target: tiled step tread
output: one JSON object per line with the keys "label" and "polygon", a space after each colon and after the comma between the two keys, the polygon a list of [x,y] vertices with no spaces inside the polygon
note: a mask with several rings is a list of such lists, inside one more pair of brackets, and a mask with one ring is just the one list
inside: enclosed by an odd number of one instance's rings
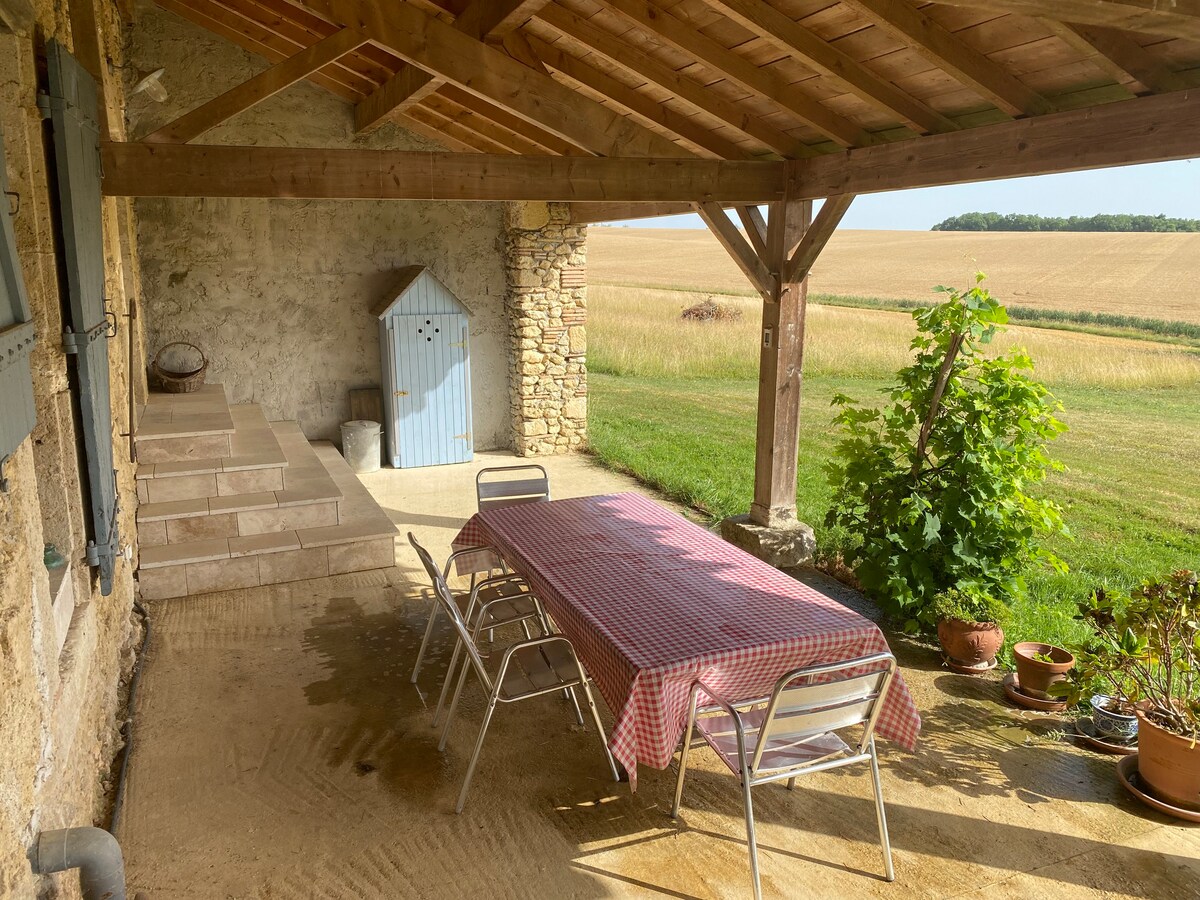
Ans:
{"label": "tiled step tread", "polygon": [[227,408],[235,429],[229,440],[231,455],[227,457],[196,459],[173,462],[147,463],[139,464],[136,477],[141,480],[278,467],[288,466],[288,460],[258,404],[241,404]]}
{"label": "tiled step tread", "polygon": [[136,441],[158,440],[200,435],[234,434],[235,425],[222,384],[207,384],[195,392],[183,394],[151,393],[142,409],[134,437]]}
{"label": "tiled step tread", "polygon": [[330,442],[318,441],[310,445],[316,456],[342,493],[343,500],[339,508],[339,525],[358,525],[368,529],[379,529],[393,534],[397,532],[396,526],[349,467],[337,449]]}
{"label": "tiled step tread", "polygon": [[273,425],[268,428],[284,462],[282,490],[143,504],[138,507],[137,521],[150,521],[299,506],[343,500],[342,490],[322,465],[311,445],[305,440],[296,423],[276,423],[276,425],[292,425],[292,429],[284,428],[282,436],[276,436]]}

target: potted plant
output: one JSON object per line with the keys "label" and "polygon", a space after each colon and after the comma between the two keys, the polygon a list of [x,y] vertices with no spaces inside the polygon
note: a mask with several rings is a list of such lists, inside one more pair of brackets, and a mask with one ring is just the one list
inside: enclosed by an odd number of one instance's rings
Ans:
{"label": "potted plant", "polygon": [[1050,701],[1058,699],[1051,691],[1052,685],[1067,680],[1067,674],[1076,663],[1074,655],[1066,649],[1039,642],[1018,642],[1012,649],[1017,672],[1018,687],[1021,693],[1039,700]]}
{"label": "potted plant", "polygon": [[1008,611],[1004,603],[990,595],[949,588],[934,597],[929,612],[936,621],[938,639],[949,667],[955,671],[967,674],[977,674],[995,668],[997,654],[1003,644],[1004,634],[1001,624]]}
{"label": "potted plant", "polygon": [[1106,590],[1096,590],[1080,606],[1079,617],[1090,627],[1091,635],[1078,652],[1079,669],[1065,693],[1073,701],[1098,684],[1108,684],[1112,696],[1123,698],[1119,711],[1137,715],[1138,777],[1155,797],[1178,810],[1194,814],[1200,811],[1200,617],[1200,592],[1195,571],[1180,570],[1160,581],[1146,582],[1132,592],[1128,602],[1117,602]]}
{"label": "potted plant", "polygon": [[825,522],[857,537],[844,553],[863,589],[909,633],[932,627],[937,620],[929,611],[935,597],[952,589],[1009,601],[1025,594],[1024,574],[1039,563],[1064,572],[1066,567],[1043,543],[1044,536],[1066,533],[1059,507],[1035,492],[1048,472],[1061,467],[1046,454],[1046,445],[1066,429],[1054,415],[1061,409],[1046,387],[1032,377],[1032,360],[1020,349],[992,357],[985,349],[1008,318],[1003,306],[982,286],[982,273],[970,290],[936,287],[948,296],[944,303],[914,311],[917,327],[913,363],[899,371],[881,406],[862,405],[844,394],[834,398],[841,435],[828,468],[834,498]]}

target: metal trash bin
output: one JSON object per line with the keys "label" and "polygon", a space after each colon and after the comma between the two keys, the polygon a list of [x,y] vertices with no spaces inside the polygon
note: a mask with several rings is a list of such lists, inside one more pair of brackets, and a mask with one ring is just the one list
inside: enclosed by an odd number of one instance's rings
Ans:
{"label": "metal trash bin", "polygon": [[381,425],[377,422],[366,420],[353,420],[341,424],[342,455],[354,473],[361,474],[379,471],[381,467]]}

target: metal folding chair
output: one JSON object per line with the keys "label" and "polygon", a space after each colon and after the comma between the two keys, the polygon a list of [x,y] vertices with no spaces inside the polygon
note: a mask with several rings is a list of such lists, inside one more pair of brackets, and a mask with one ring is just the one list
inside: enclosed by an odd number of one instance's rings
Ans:
{"label": "metal folding chair", "polygon": [[[524,623],[536,618],[543,625],[545,619],[522,578],[512,574],[504,574],[477,580],[473,575],[469,591],[455,596],[462,602],[466,618],[471,622],[476,608],[484,609],[491,620],[487,626],[489,630],[509,624]],[[410,679],[410,683],[416,683],[433,633],[439,605],[435,600],[431,606],[427,623]],[[449,556],[442,574],[443,580],[447,582],[454,563],[461,556],[489,550],[482,547],[460,549]]]}
{"label": "metal folding chair", "polygon": [[[461,813],[494,711],[499,703],[512,703],[578,687],[582,689],[598,733],[613,779],[619,781],[619,773],[608,746],[606,737],[586,674],[569,640],[561,635],[549,635],[517,642],[505,649],[495,676],[489,673],[477,648],[479,633],[485,626],[479,622],[470,630],[431,557],[410,532],[409,539],[434,583],[435,597],[458,631],[460,647],[466,651],[468,664],[464,666],[453,696],[438,747],[443,751],[458,701],[469,670],[473,668],[487,696],[487,705],[479,733],[456,805],[456,813]],[[576,716],[581,725],[583,720],[576,702]]]}
{"label": "metal folding chair", "polygon": [[[696,730],[742,783],[754,898],[762,898],[751,792],[753,786],[787,779],[791,791],[798,776],[868,761],[873,779],[878,828],[888,882],[895,879],[874,738],[876,722],[897,665],[891,653],[882,653],[834,664],[812,666],[791,671],[778,680],[769,696],[752,700],[727,702],[701,680],[692,687],[688,723],[682,744],[672,817],[678,816],[693,734]],[[863,733],[852,749],[835,732],[861,724]],[[698,709],[698,697],[702,690],[716,705]]]}
{"label": "metal folding chair", "polygon": [[476,480],[478,511],[526,503],[547,501],[551,499],[548,475],[544,467],[536,464],[525,464],[513,466],[484,468],[477,473]]}

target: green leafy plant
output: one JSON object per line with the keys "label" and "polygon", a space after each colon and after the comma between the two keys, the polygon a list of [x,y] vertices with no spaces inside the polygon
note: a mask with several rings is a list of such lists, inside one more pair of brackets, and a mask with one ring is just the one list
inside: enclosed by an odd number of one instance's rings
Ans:
{"label": "green leafy plant", "polygon": [[1160,581],[1147,581],[1132,592],[1128,602],[1120,602],[1102,588],[1080,603],[1077,617],[1090,627],[1090,637],[1075,650],[1076,668],[1069,681],[1056,686],[1056,693],[1074,704],[1097,692],[1120,698],[1125,711],[1141,706],[1146,715],[1166,729],[1197,741],[1200,737],[1200,592],[1195,571],[1180,570]]}
{"label": "green leafy plant", "polygon": [[935,625],[937,621],[954,619],[967,622],[1003,624],[1008,615],[1008,608],[1004,602],[990,595],[964,592],[956,589],[950,589],[935,594],[927,611],[929,621]]}
{"label": "green leafy plant", "polygon": [[1023,572],[1033,564],[1045,564],[1061,572],[1067,568],[1054,554],[1039,545],[1042,535],[1066,532],[1058,506],[1030,492],[1056,465],[1045,452],[1046,445],[1066,429],[1054,416],[1061,408],[1045,386],[1032,378],[1033,361],[1021,349],[990,359],[982,351],[1008,319],[1005,310],[983,287],[982,272],[971,289],[934,288],[948,296],[942,304],[914,311],[919,333],[913,340],[914,363],[899,371],[884,408],[862,407],[843,394],[832,401],[839,410],[834,420],[844,432],[827,469],[835,494],[825,524],[841,526],[862,540],[845,554],[865,589],[911,632],[931,624],[930,606],[935,596],[952,588],[975,598],[994,597],[1006,602],[1025,592]]}

